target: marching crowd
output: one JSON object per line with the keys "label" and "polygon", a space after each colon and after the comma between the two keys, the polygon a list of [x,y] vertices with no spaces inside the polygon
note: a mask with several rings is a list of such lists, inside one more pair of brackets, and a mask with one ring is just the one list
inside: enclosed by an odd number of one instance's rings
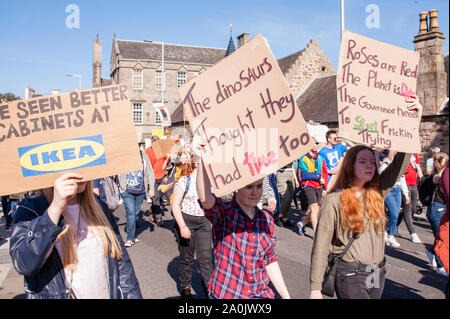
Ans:
{"label": "marching crowd", "polygon": [[[202,285],[206,296],[211,299],[236,298],[275,298],[270,282],[282,298],[290,298],[277,259],[274,227],[294,227],[302,237],[310,226],[314,235],[310,269],[310,299],[336,293],[338,298],[381,298],[385,277],[385,246],[400,247],[396,237],[399,224],[404,220],[413,243],[421,243],[412,221],[418,207],[423,206],[435,237],[434,249],[425,252],[439,274],[448,277],[449,250],[448,245],[448,155],[433,147],[424,173],[417,154],[397,153],[354,144],[339,137],[335,130],[326,133],[326,142],[321,149],[317,140],[309,152],[289,165],[224,197],[216,197],[202,163],[201,150],[205,143],[185,144],[181,150],[173,148],[166,156],[156,158],[154,149],[141,147],[142,170],[81,183],[82,175],[67,172],[56,179],[52,188],[2,197],[2,208],[6,222],[5,230],[11,232],[10,253],[14,268],[25,277],[26,298],[143,298],[127,249],[139,242],[136,233],[136,225],[143,200],[151,202],[150,221],[161,227],[165,208],[170,205],[179,252],[179,279],[182,298],[192,298],[191,281],[194,257],[198,262]],[[120,234],[112,212],[122,203],[126,207],[125,241]],[[289,219],[292,201],[301,211],[301,219],[296,225]],[[375,273],[379,276],[381,284],[375,287],[367,286],[367,278]],[[159,139],[153,135],[152,143]]]}

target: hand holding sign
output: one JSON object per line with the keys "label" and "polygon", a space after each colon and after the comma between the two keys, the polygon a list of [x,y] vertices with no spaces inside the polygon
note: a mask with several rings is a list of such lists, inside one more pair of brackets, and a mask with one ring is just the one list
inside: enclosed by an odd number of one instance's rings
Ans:
{"label": "hand holding sign", "polygon": [[[179,93],[194,136],[194,152],[202,156],[206,171],[218,197],[234,191],[260,179],[295,160],[311,149],[312,144],[304,119],[297,107],[293,96],[275,58],[269,48],[267,42],[261,35],[257,35],[236,52],[181,87]],[[201,152],[198,138],[202,138],[207,142]]]}
{"label": "hand holding sign", "polygon": [[423,108],[421,104],[420,104],[418,100],[417,95],[413,95],[404,100],[407,104],[406,106],[409,111],[418,112],[422,110]]}
{"label": "hand holding sign", "polygon": [[82,174],[84,179],[88,180],[138,170],[142,165],[139,153],[136,131],[133,123],[131,108],[126,85],[117,85],[105,87],[74,91],[56,95],[37,97],[25,100],[9,102],[5,104],[0,103],[0,154],[2,154],[2,165],[0,169],[0,180],[9,182],[0,184],[0,196],[13,193],[50,187],[62,172],[72,171]]}
{"label": "hand holding sign", "polygon": [[66,207],[68,200],[75,197],[78,193],[84,191],[85,183],[84,183],[79,190],[78,182],[82,180],[83,176],[79,174],[73,173],[66,173],[55,180],[53,190],[53,199],[48,209],[48,215],[55,225],[59,224],[59,219]]}

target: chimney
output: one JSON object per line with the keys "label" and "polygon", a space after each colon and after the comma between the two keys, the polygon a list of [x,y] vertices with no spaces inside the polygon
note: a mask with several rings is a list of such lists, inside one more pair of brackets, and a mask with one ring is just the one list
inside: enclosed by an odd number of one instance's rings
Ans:
{"label": "chimney", "polygon": [[428,32],[428,22],[427,18],[428,16],[428,12],[421,12],[420,14],[419,12],[420,20],[419,34],[423,34]]}
{"label": "chimney", "polygon": [[238,43],[238,48],[239,48],[245,44],[247,42],[248,42],[249,33],[245,32],[246,33],[243,33],[237,37]]}
{"label": "chimney", "polygon": [[101,85],[101,79],[102,59],[102,41],[97,37],[96,41],[95,39],[94,41],[93,60],[93,87],[100,87]]}
{"label": "chimney", "polygon": [[431,32],[435,32],[435,31],[439,32],[438,17],[437,19],[438,14],[438,10],[437,9],[433,9],[428,12],[430,19],[429,31]]}
{"label": "chimney", "polygon": [[[445,38],[444,34],[440,32],[437,17],[438,11],[434,9],[428,12],[423,12],[419,13],[420,19],[419,33],[414,38],[413,42],[416,51],[420,52],[420,57],[417,75],[417,94],[421,103],[424,107],[423,112],[424,115],[435,115],[446,98],[447,94],[447,75],[445,71],[443,50]],[[429,18],[429,24],[427,29],[426,22],[427,15]]]}
{"label": "chimney", "polygon": [[25,94],[24,99],[29,99],[33,97],[36,93],[36,90],[28,86],[25,89]]}

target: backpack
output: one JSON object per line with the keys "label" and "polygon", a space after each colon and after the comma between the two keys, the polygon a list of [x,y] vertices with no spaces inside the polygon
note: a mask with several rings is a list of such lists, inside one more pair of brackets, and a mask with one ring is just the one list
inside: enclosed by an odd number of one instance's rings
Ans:
{"label": "backpack", "polygon": [[418,191],[419,195],[419,199],[423,206],[429,206],[434,201],[435,193],[437,188],[435,184],[433,183],[433,179],[434,175],[432,174],[430,175],[425,175],[419,180]]}
{"label": "backpack", "polygon": [[105,177],[101,179],[100,184],[102,185],[105,198],[105,201],[109,209],[114,210],[118,208],[120,204],[120,200],[119,191],[118,187],[113,178],[109,177]]}
{"label": "backpack", "polygon": [[126,191],[131,194],[137,194],[135,195],[143,194],[145,193],[145,189],[144,176],[143,170],[137,170],[139,171],[129,172],[127,175],[127,180]]}
{"label": "backpack", "polygon": [[176,167],[174,164],[170,172],[164,176],[160,185],[158,188],[159,191],[164,194],[169,201],[170,203],[175,183]]}
{"label": "backpack", "polygon": [[[144,178],[144,171],[142,168],[141,170],[130,172],[127,175],[127,179],[126,190],[128,193],[137,195],[144,194],[146,191],[145,183]],[[142,157],[142,152],[141,155],[141,159],[144,167],[145,169],[145,164]]]}

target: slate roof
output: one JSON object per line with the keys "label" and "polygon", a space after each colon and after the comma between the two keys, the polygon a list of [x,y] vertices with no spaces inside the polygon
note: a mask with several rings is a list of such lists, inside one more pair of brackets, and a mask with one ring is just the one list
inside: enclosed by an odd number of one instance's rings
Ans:
{"label": "slate roof", "polygon": [[302,50],[285,57],[278,60],[278,63],[283,74],[286,74],[289,69],[294,63],[299,55],[304,52],[305,49]]}
{"label": "slate roof", "polygon": [[[183,105],[184,104],[180,103],[175,110],[171,115],[171,121],[173,124],[179,122],[183,122]],[[187,123],[187,120],[186,121]]]}
{"label": "slate roof", "polygon": [[[188,46],[164,43],[164,58],[165,62],[170,62],[193,63],[214,65],[215,64],[225,57],[225,49],[202,47]],[[126,59],[146,60],[161,60],[161,55],[162,43],[158,42],[142,41],[117,40],[118,45],[121,56]]]}
{"label": "slate roof", "polygon": [[296,103],[300,110],[303,116],[305,121],[319,121],[322,123],[338,122],[337,105],[337,99],[336,74],[317,77],[309,84],[298,98],[297,97]]}
{"label": "slate roof", "polygon": [[112,80],[110,77],[109,79],[101,78],[101,86],[109,86],[113,84]]}
{"label": "slate roof", "polygon": [[236,51],[234,43],[232,36],[230,36],[230,38],[228,46],[226,51],[225,56],[226,57],[232,53]]}

